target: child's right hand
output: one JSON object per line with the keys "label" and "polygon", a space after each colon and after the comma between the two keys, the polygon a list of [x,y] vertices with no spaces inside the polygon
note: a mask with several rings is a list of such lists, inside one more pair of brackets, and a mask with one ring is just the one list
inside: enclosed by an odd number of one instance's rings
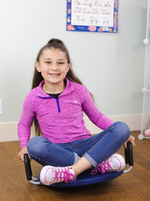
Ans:
{"label": "child's right hand", "polygon": [[[18,155],[18,157],[23,163],[24,161],[24,154],[28,154],[27,147],[25,145],[21,150]],[[29,156],[29,158],[30,158],[30,157]]]}

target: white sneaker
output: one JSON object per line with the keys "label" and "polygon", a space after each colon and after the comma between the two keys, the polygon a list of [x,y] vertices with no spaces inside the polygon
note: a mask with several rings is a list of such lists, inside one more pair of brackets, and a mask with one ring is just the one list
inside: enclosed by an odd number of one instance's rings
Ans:
{"label": "white sneaker", "polygon": [[40,173],[40,180],[43,185],[50,185],[54,183],[62,182],[64,181],[65,183],[69,183],[69,181],[74,180],[76,180],[76,178],[74,170],[69,167],[56,167],[48,165],[43,167]]}
{"label": "white sneaker", "polygon": [[119,154],[113,154],[113,155],[104,161],[99,164],[98,167],[91,171],[91,174],[96,174],[98,172],[104,173],[107,172],[114,171],[118,172],[124,169],[126,165],[125,162],[124,158]]}

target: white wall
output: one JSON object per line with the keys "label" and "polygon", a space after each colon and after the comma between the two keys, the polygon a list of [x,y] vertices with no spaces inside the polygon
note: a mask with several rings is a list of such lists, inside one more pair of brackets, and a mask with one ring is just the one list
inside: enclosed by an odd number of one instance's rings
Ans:
{"label": "white wall", "polygon": [[23,101],[31,86],[34,64],[38,52],[41,47],[47,43],[49,39],[53,37],[61,39],[65,42],[70,52],[74,69],[77,74],[95,97],[97,105],[101,111],[107,115],[130,115],[141,114],[142,110],[142,97],[141,88],[143,87],[144,65],[144,50],[143,40],[146,34],[146,26],[147,0],[133,0],[119,1],[118,29],[118,33],[100,33],[78,32],[70,32],[66,31],[66,0],[60,0],[54,1],[50,0],[7,0],[1,1],[0,12],[0,88],[0,99],[3,99],[4,114],[0,116],[0,123],[15,122],[19,120],[22,108]]}

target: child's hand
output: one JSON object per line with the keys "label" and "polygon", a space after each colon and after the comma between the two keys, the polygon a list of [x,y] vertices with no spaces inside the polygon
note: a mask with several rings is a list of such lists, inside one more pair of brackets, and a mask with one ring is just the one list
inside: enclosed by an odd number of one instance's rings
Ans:
{"label": "child's hand", "polygon": [[[25,145],[21,150],[18,155],[18,157],[23,163],[24,161],[24,154],[28,154],[27,147]],[[30,158],[29,156],[30,160],[32,159]]]}
{"label": "child's hand", "polygon": [[131,134],[130,136],[126,142],[124,144],[125,149],[127,149],[127,142],[130,141],[132,145],[133,148],[135,145],[135,136],[134,138]]}

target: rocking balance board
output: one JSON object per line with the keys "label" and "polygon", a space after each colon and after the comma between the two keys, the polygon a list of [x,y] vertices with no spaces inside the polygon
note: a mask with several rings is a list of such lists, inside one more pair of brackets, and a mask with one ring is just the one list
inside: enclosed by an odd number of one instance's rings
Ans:
{"label": "rocking balance board", "polygon": [[[132,144],[129,142],[127,142],[127,149],[125,149],[125,158],[126,164],[130,166],[127,170],[122,170],[118,172],[107,172],[103,174],[101,173],[94,174],[96,175],[89,174],[89,171],[86,171],[80,174],[75,181],[70,181],[72,182],[68,183],[63,182],[57,183],[50,185],[50,187],[67,187],[80,186],[93,184],[103,182],[109,180],[110,180],[119,176],[122,174],[130,171],[133,165],[133,159]],[[30,162],[28,155],[29,154],[25,154],[24,157],[24,161],[26,174],[27,180],[28,180],[32,183],[38,185],[36,184],[41,184],[39,176],[38,178],[35,178],[32,176],[32,172]]]}

